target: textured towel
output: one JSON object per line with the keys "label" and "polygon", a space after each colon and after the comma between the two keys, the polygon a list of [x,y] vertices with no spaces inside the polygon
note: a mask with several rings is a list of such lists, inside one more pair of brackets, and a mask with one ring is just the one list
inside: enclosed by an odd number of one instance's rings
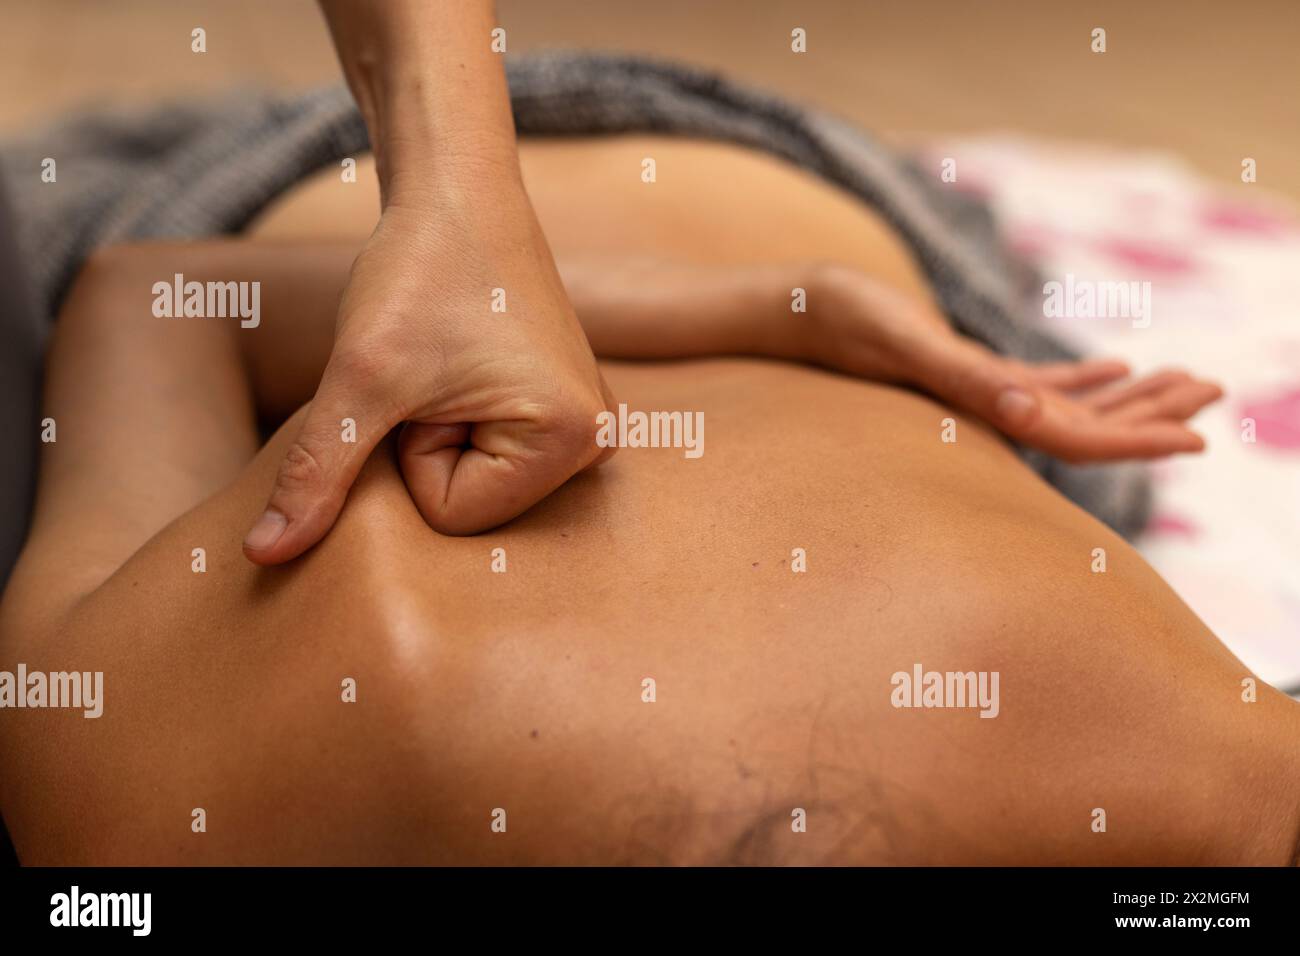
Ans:
{"label": "textured towel", "polygon": [[[878,210],[912,246],[943,310],[956,328],[1000,352],[1029,360],[1071,359],[1073,351],[1025,318],[1026,291],[1034,278],[1001,244],[985,206],[944,186],[897,153],[833,117],[749,90],[705,71],[617,55],[550,53],[507,60],[515,121],[521,136],[648,132],[724,140],[771,152],[844,188]],[[368,148],[366,129],[347,90],[334,88],[300,95],[247,94],[213,103],[174,106],[137,116],[81,117],[0,149],[19,225],[20,246],[42,313],[52,316],[81,262],[97,245],[131,239],[197,237],[240,230],[270,200],[312,171]],[[1024,453],[1035,469],[1080,505],[1128,537],[1144,525],[1150,506],[1149,486],[1142,469],[1130,466],[1072,468],[1038,453]],[[43,157],[57,158],[58,183],[41,184],[38,174]]]}

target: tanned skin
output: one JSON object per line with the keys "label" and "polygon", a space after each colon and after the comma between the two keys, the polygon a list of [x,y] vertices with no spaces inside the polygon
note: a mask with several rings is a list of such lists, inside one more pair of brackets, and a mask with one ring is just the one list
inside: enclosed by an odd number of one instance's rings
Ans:
{"label": "tanned skin", "polygon": [[[827,261],[923,311],[933,303],[906,250],[885,226],[846,197],[774,162],[710,144],[654,142],[655,156],[680,172],[653,204],[602,174],[615,149],[642,156],[643,141],[524,144],[524,175],[582,322],[613,390],[631,409],[703,411],[706,453],[690,461],[676,448],[626,450],[485,535],[455,538],[432,531],[403,482],[397,433],[369,456],[331,534],[300,558],[275,569],[251,564],[241,547],[330,356],[333,318],[361,239],[377,213],[362,193],[310,182],[266,216],[257,238],[108,250],[89,263],[64,307],[50,358],[45,413],[58,419],[58,443],[46,446],[33,533],[0,607],[0,668],[103,670],[104,716],[42,709],[0,712],[0,805],[24,863],[505,863],[1286,864],[1294,859],[1300,813],[1300,705],[1260,683],[1255,703],[1242,701],[1245,668],[1129,546],[1030,472],[990,420],[930,394],[829,368],[821,331],[762,321],[770,302],[738,289],[752,325],[717,300],[689,323],[693,291],[628,310],[667,309],[661,351],[746,354],[638,362],[594,262],[671,262],[667,277],[686,266],[808,279],[818,299]],[[262,281],[262,324],[153,318],[150,285],[177,272],[189,278]],[[890,675],[913,667],[1000,673],[1000,713],[894,708]],[[957,442],[939,441],[945,417],[956,419]],[[807,553],[807,573],[791,573],[793,548]],[[1089,568],[1097,547],[1107,550],[1106,574]],[[193,548],[205,548],[207,571],[192,572]],[[344,679],[356,680],[357,703],[341,701]],[[208,831],[191,832],[192,810],[202,807]],[[791,831],[794,810],[807,812],[807,832]],[[497,547],[509,561],[506,574],[490,570]],[[506,833],[490,828],[497,808],[507,811]],[[279,425],[263,445],[257,422]]]}

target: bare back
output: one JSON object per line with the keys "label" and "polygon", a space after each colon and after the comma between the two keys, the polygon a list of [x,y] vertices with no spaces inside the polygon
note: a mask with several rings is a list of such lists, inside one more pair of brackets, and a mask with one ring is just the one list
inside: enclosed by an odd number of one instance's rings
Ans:
{"label": "bare back", "polygon": [[[504,528],[467,539],[433,534],[410,503],[387,445],[375,453],[333,532],[300,562],[259,570],[241,556],[241,534],[264,499],[292,421],[225,487],[168,524],[87,596],[53,611],[23,582],[5,603],[4,658],[56,670],[66,659],[107,674],[109,701],[97,722],[35,711],[3,739],[4,809],[26,862],[437,862],[1286,863],[1297,826],[1296,705],[1266,688],[1255,706],[1240,704],[1242,667],[1130,548],[1039,480],[985,427],[957,415],[957,442],[939,441],[945,409],[913,393],[800,367],[746,359],[603,366],[611,386],[629,408],[703,413],[704,454],[689,459],[680,448],[626,449]],[[892,676],[914,668],[1000,674],[999,710],[897,708]],[[717,182],[683,175],[696,203],[680,210],[682,229],[659,232],[624,209],[627,250],[708,256],[685,240],[726,220],[727,201],[710,206]],[[560,253],[597,214],[593,190],[576,190],[568,219],[558,204],[566,179],[557,167],[537,205]],[[807,185],[778,174],[762,191],[793,210]],[[838,242],[869,251],[878,237],[866,227]],[[206,809],[209,830],[196,839],[188,825],[192,808]],[[882,270],[910,275],[906,259],[884,251]],[[1095,547],[1110,554],[1105,576],[1088,568]],[[1099,806],[1115,821],[1103,835],[1089,826]],[[204,546],[208,571],[194,575],[187,555]]]}

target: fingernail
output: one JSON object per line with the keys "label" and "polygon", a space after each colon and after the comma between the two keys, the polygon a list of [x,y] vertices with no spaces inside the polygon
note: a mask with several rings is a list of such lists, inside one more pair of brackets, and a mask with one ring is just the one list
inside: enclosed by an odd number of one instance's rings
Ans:
{"label": "fingernail", "polygon": [[263,551],[273,546],[280,538],[287,525],[287,520],[284,515],[274,509],[267,509],[261,516],[246,536],[243,543],[245,548],[252,551]]}
{"label": "fingernail", "polygon": [[996,401],[996,412],[1003,421],[1015,424],[1021,423],[1028,419],[1035,409],[1037,404],[1032,395],[1022,389],[1013,386],[1005,389],[1001,392]]}

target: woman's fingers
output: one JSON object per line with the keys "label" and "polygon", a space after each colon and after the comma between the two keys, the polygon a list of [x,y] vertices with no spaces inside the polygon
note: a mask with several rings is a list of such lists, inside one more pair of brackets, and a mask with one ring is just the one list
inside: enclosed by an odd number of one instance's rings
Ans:
{"label": "woman's fingers", "polygon": [[1185,371],[1168,369],[1154,373],[1132,382],[1100,389],[1092,393],[1080,397],[1080,401],[1085,405],[1099,412],[1103,412],[1129,402],[1137,398],[1148,396],[1173,386],[1187,383],[1193,381],[1192,376]]}
{"label": "woman's fingers", "polygon": [[1131,372],[1126,362],[1116,359],[1089,359],[1080,361],[1047,363],[1029,367],[1031,378],[1037,384],[1066,391],[1075,391],[1105,384],[1124,378]]}
{"label": "woman's fingers", "polygon": [[574,475],[609,453],[596,445],[597,418],[583,414],[546,424],[523,420],[467,423],[406,422],[398,439],[398,463],[414,503],[431,528],[448,536],[473,534],[505,523],[541,500]]}
{"label": "woman's fingers", "polygon": [[1089,456],[1089,460],[1099,461],[1129,459],[1146,459],[1164,457],[1175,454],[1202,452],[1205,447],[1204,439],[1187,427],[1176,423],[1160,421],[1147,423],[1136,427],[1107,428],[1099,433],[1093,441],[1093,454]]}
{"label": "woman's fingers", "polygon": [[[1156,458],[1204,450],[1204,440],[1181,422],[1222,395],[1222,390],[1212,383],[1195,380],[1186,372],[1169,369],[1123,385],[1109,385],[1129,373],[1122,361],[1106,359],[1059,363],[1031,367],[1006,359],[969,340],[956,337],[949,339],[923,339],[917,357],[919,383],[937,396],[978,415],[1015,440],[1075,462]],[[1087,389],[1094,390],[1078,396],[1069,393]]]}
{"label": "woman's fingers", "polygon": [[1213,383],[1193,380],[1181,373],[1166,373],[1111,391],[1122,392],[1124,398],[1103,412],[1093,408],[1083,399],[1052,390],[1044,391],[1044,412],[1021,439],[1027,444],[1073,462],[1158,458],[1174,454],[1199,452],[1205,448],[1204,440],[1184,425],[1184,420],[1222,395],[1222,390]]}
{"label": "woman's fingers", "polygon": [[1105,414],[1105,419],[1121,423],[1137,423],[1155,419],[1186,420],[1207,405],[1222,397],[1223,390],[1214,383],[1194,380],[1172,385],[1158,392],[1109,409]]}
{"label": "woman's fingers", "polygon": [[1133,425],[1100,420],[1059,428],[1045,428],[1035,445],[1068,461],[1076,462],[1093,462],[1159,458],[1175,454],[1201,452],[1205,446],[1203,438],[1185,426],[1174,422],[1162,420]]}

